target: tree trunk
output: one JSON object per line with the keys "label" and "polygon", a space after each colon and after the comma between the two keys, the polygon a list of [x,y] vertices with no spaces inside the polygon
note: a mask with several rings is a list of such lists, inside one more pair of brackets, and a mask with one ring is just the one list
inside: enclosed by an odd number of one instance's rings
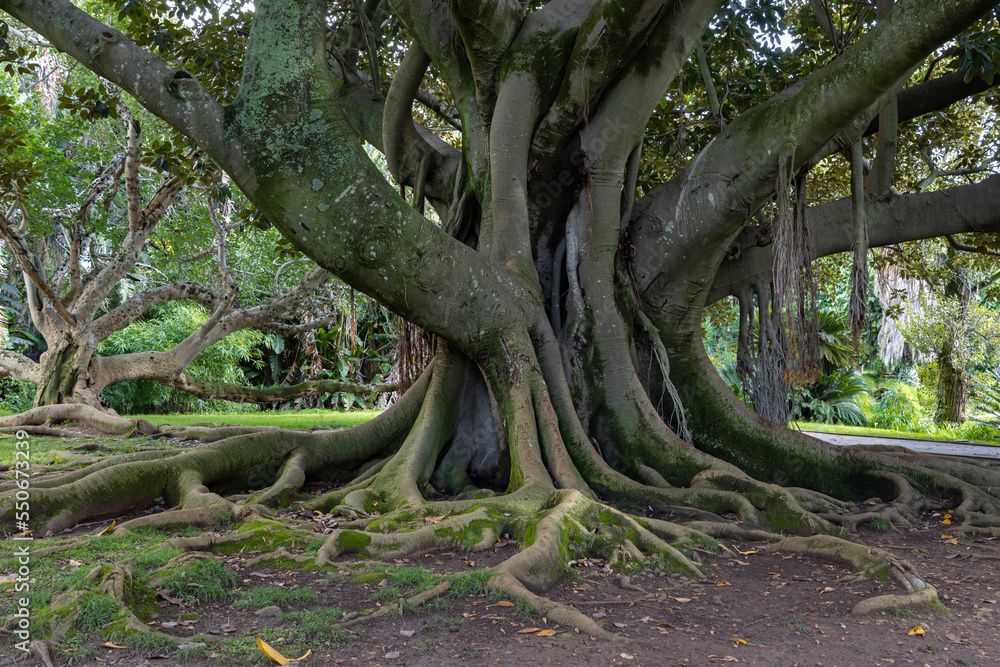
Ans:
{"label": "tree trunk", "polygon": [[937,392],[937,408],[935,416],[935,422],[947,422],[959,424],[965,422],[965,410],[967,405],[969,380],[967,372],[964,368],[958,367],[952,361],[953,346],[951,341],[946,341],[938,357],[939,372]]}
{"label": "tree trunk", "polygon": [[98,395],[89,389],[89,368],[92,354],[71,338],[67,337],[60,340],[41,355],[39,366],[40,380],[37,385],[34,407],[70,403],[82,403],[95,407],[101,406]]}
{"label": "tree trunk", "polygon": [[[720,266],[752,215],[825,149],[835,128],[863,128],[925,54],[993,6],[981,0],[941,3],[915,0],[880,23],[855,46],[802,82],[729,124],[678,176],[636,202],[634,187],[646,123],[722,3],[683,1],[550,2],[533,12],[512,1],[388,2],[416,41],[386,98],[381,132],[352,121],[373,99],[342,67],[329,68],[328,3],[323,0],[258,0],[237,100],[224,109],[194,78],[119,38],[95,57],[103,27],[62,0],[0,1],[0,6],[45,28],[48,16],[75,16],[48,30],[54,44],[122,86],[200,144],[298,250],[441,340],[431,365],[398,403],[364,427],[336,433],[245,435],[167,458],[101,467],[33,492],[32,510],[53,514],[43,529],[58,530],[107,509],[107,489],[124,477],[115,510],[162,494],[177,507],[141,524],[230,512],[241,519],[297,496],[307,480],[340,468],[347,483],[305,505],[346,518],[316,553],[319,566],[347,552],[382,559],[446,544],[485,550],[507,532],[523,549],[493,571],[492,585],[523,598],[561,625],[601,633],[592,619],[531,592],[552,584],[576,550],[603,552],[613,565],[659,554],[693,577],[705,570],[683,551],[712,537],[787,534],[831,534],[883,516],[902,523],[921,509],[944,507],[943,495],[963,498],[955,513],[969,526],[996,527],[1000,502],[985,490],[1000,485],[996,471],[906,453],[837,449],[750,414],[721,384],[700,347],[700,319]],[[429,57],[455,98],[463,129],[461,151],[423,138],[408,111]],[[441,204],[441,227],[425,218],[386,182],[356,139],[359,130],[385,149],[389,166]],[[853,501],[877,496],[890,499],[859,515]],[[914,588],[917,577],[891,559],[901,578]]]}

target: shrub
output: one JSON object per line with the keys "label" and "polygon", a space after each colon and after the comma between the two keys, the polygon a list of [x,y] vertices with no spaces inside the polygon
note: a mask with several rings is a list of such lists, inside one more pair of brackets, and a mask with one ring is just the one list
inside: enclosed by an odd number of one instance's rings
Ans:
{"label": "shrub", "polygon": [[884,387],[871,420],[871,425],[878,428],[902,431],[922,432],[925,428],[922,422],[927,418],[918,389],[910,385],[899,382],[891,382]]}

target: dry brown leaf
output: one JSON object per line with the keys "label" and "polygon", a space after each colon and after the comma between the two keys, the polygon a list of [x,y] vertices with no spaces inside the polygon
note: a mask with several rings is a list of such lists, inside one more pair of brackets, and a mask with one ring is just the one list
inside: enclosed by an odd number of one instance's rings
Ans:
{"label": "dry brown leaf", "polygon": [[116,649],[124,649],[127,647],[123,646],[114,644],[110,642],[106,642],[104,645],[109,648]]}
{"label": "dry brown leaf", "polygon": [[831,587],[826,587],[819,591],[820,595],[824,593],[831,592],[835,591],[835,588]]}
{"label": "dry brown leaf", "polygon": [[385,654],[383,658],[390,660],[398,659],[400,657],[400,653],[397,651],[392,651]]}
{"label": "dry brown leaf", "polygon": [[401,636],[408,637],[412,637],[415,635],[415,631],[411,630],[402,630],[398,632]]}
{"label": "dry brown leaf", "polygon": [[530,627],[518,631],[518,634],[533,634],[540,631],[541,630],[537,627]]}

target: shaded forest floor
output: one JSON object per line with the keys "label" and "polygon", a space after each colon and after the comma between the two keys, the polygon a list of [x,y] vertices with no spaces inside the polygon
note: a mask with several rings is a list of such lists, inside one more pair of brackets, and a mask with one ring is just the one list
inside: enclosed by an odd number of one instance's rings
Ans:
{"label": "shaded forest floor", "polygon": [[[290,659],[311,651],[301,665],[712,665],[716,664],[775,665],[1000,665],[1000,539],[975,536],[951,537],[946,514],[934,513],[902,532],[863,531],[858,537],[867,544],[890,550],[911,561],[938,591],[944,605],[931,610],[898,609],[869,618],[849,615],[856,602],[874,595],[902,592],[894,582],[853,581],[852,572],[842,566],[778,552],[769,543],[724,543],[730,552],[700,552],[712,576],[699,582],[651,568],[612,572],[603,561],[582,559],[571,566],[573,575],[548,592],[553,599],[576,607],[622,638],[619,642],[600,641],[527,612],[523,604],[489,595],[483,570],[508,558],[519,546],[503,538],[486,552],[437,551],[388,562],[360,561],[347,557],[320,571],[286,561],[254,562],[257,551],[206,553],[190,561],[173,581],[154,587],[158,593],[135,610],[149,627],[185,639],[181,648],[117,637],[95,608],[92,632],[81,632],[51,647],[54,665],[186,666],[275,664],[258,650],[258,637]],[[110,520],[32,543],[33,550],[56,546],[63,549],[32,558],[32,609],[43,609],[53,596],[81,585],[94,566],[131,559],[133,575],[141,581],[177,553],[160,547],[170,537],[201,534],[200,529],[169,533],[143,529],[123,536],[99,535]],[[0,542],[0,578],[5,580],[4,620],[13,612],[14,541]],[[0,639],[0,664],[41,665],[34,657],[22,659],[9,637]],[[330,531],[335,518],[290,510],[285,516],[314,521],[317,534]],[[135,439],[119,442],[131,448],[173,446],[179,443]],[[35,636],[43,635],[43,618],[34,620]],[[102,452],[76,450],[75,455],[97,458]],[[414,597],[429,590],[437,595],[414,603]],[[355,617],[351,626],[333,627]]]}

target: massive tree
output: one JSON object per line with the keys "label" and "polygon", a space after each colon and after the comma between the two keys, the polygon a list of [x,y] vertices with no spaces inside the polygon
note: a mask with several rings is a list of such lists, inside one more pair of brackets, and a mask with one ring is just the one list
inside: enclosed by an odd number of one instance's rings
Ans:
{"label": "massive tree", "polygon": [[[994,0],[903,0],[829,62],[727,122],[717,113],[719,133],[672,178],[636,198],[646,125],[723,4],[698,0],[480,0],[363,2],[357,16],[321,0],[256,1],[238,86],[231,96],[82,11],[66,0],[0,0],[1,8],[93,71],[115,83],[210,155],[277,229],[320,266],[438,337],[436,356],[424,375],[392,408],[362,427],[331,433],[206,433],[217,442],[189,452],[128,455],[34,485],[32,508],[45,514],[42,532],[57,532],[93,516],[124,512],[164,495],[175,509],[123,524],[210,522],[225,512],[245,521],[296,496],[306,481],[334,469],[349,471],[349,483],[306,504],[345,517],[315,556],[320,565],[341,554],[398,555],[447,543],[483,549],[508,532],[522,544],[520,552],[496,568],[492,584],[524,598],[558,622],[600,633],[593,620],[538,596],[577,549],[603,550],[616,562],[660,556],[695,577],[703,572],[691,547],[711,543],[711,537],[797,535],[785,547],[843,558],[868,571],[892,572],[913,596],[930,600],[934,593],[907,564],[835,537],[878,516],[900,525],[923,509],[950,507],[964,530],[995,531],[1000,525],[1000,474],[974,463],[886,450],[836,449],[749,413],[718,379],[701,347],[700,324],[705,303],[722,294],[749,295],[748,306],[775,325],[808,319],[807,260],[854,247],[857,211],[864,207],[868,246],[997,226],[998,178],[930,194],[904,195],[875,183],[870,196],[807,208],[803,193],[808,169],[824,157],[857,144],[894,97],[901,120],[942,107],[981,89],[954,73],[906,89],[913,71],[942,44],[984,18]],[[430,69],[450,98],[461,141],[448,143],[414,120],[414,99],[434,101],[420,86]],[[390,25],[384,11],[404,26],[394,38],[412,40],[383,96],[377,62],[378,26]],[[415,190],[411,205],[382,176],[362,146],[362,139],[383,153],[394,178]],[[777,214],[770,233],[750,221],[772,200]],[[805,359],[806,341],[791,336],[787,357]],[[860,511],[854,501],[877,496],[885,501]],[[440,225],[420,213],[425,200],[435,208]],[[431,484],[448,498],[428,502]]]}

